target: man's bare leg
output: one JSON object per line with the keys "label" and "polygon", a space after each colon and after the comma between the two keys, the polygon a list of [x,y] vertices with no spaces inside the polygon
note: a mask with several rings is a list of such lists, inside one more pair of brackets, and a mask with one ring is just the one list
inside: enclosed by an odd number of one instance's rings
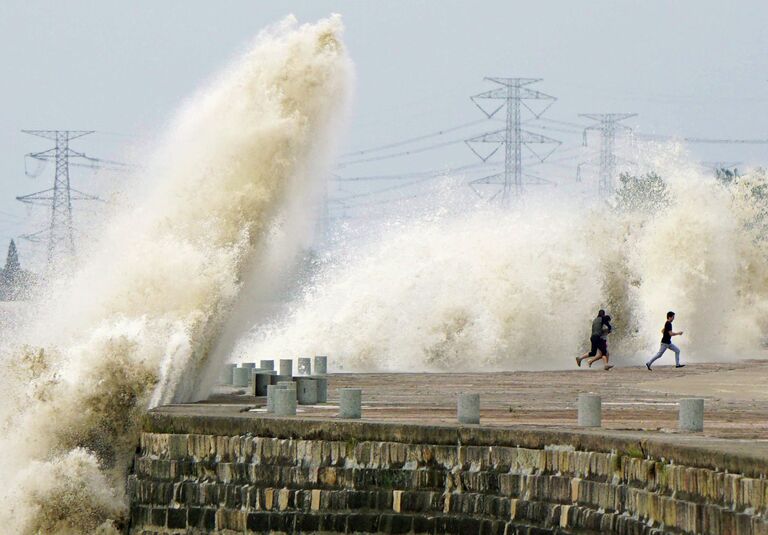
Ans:
{"label": "man's bare leg", "polygon": [[597,361],[602,359],[604,362],[604,368],[605,370],[609,370],[613,368],[613,367],[614,366],[609,364],[609,357],[601,354],[602,355],[597,356],[589,361],[588,362],[590,367],[591,367],[593,363]]}
{"label": "man's bare leg", "polygon": [[601,350],[598,350],[596,356],[593,357],[588,360],[588,364],[590,368],[591,367],[593,363],[599,360],[604,358]]}

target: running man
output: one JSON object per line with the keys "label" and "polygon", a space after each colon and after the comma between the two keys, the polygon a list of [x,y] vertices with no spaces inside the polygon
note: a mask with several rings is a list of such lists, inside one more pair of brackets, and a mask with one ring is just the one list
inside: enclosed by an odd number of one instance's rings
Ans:
{"label": "running man", "polygon": [[602,340],[605,311],[600,309],[596,318],[593,320],[591,330],[590,343],[591,347],[589,352],[581,356],[576,358],[577,365],[580,367],[583,360],[591,357],[596,357],[602,346]]}
{"label": "running man", "polygon": [[672,310],[667,313],[667,319],[662,330],[662,337],[659,351],[657,353],[651,360],[646,363],[646,368],[652,372],[651,365],[664,354],[667,349],[672,350],[675,354],[675,368],[681,368],[685,366],[684,364],[680,364],[680,350],[676,345],[672,343],[671,338],[675,336],[679,336],[683,334],[682,330],[674,333],[672,323],[675,318],[675,314]]}
{"label": "running man", "polygon": [[612,333],[612,327],[610,323],[611,318],[608,314],[602,317],[602,328],[597,355],[591,358],[587,361],[590,368],[596,361],[603,359],[604,363],[604,368],[607,372],[615,366],[609,364],[609,353],[607,345],[607,338],[610,333]]}

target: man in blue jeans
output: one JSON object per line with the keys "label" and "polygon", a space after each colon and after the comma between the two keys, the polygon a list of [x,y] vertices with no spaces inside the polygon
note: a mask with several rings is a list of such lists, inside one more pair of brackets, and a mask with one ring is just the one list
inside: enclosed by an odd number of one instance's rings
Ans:
{"label": "man in blue jeans", "polygon": [[672,326],[675,316],[674,311],[669,311],[667,314],[667,320],[662,331],[662,337],[659,351],[657,353],[651,360],[646,363],[646,368],[652,372],[651,365],[664,354],[667,349],[672,350],[675,354],[676,368],[681,368],[685,366],[684,364],[680,364],[680,349],[670,341],[672,337],[682,335],[683,331],[674,332]]}

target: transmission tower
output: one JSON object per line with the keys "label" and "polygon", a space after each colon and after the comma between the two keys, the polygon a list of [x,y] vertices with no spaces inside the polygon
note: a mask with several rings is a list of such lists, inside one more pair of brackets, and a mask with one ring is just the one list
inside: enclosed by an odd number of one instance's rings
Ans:
{"label": "transmission tower", "polygon": [[70,186],[70,159],[76,158],[88,160],[88,167],[94,167],[100,160],[86,156],[69,148],[70,141],[92,133],[92,131],[50,130],[24,130],[21,132],[55,141],[54,147],[44,151],[26,154],[27,157],[42,162],[53,160],[55,164],[54,184],[51,188],[16,198],[26,204],[50,206],[50,221],[48,227],[39,231],[22,236],[22,238],[38,243],[47,240],[47,262],[49,268],[57,261],[74,257],[75,247],[72,207],[72,202],[80,200],[101,200],[97,197],[77,190]]}
{"label": "transmission tower", "polygon": [[[523,173],[522,151],[524,147],[542,162],[560,145],[561,141],[522,129],[522,106],[533,114],[535,118],[539,117],[556,101],[555,97],[527,87],[542,80],[529,78],[485,78],[485,80],[498,84],[500,87],[472,96],[470,100],[489,118],[495,116],[502,108],[506,108],[505,128],[468,139],[464,142],[484,163],[503,146],[505,155],[504,172],[475,180],[470,183],[473,188],[477,184],[499,184],[503,187],[492,198],[501,195],[502,206],[508,206],[511,200],[519,198],[523,192],[523,177],[528,176],[539,183],[545,182],[541,179]],[[488,154],[481,154],[472,144],[488,143],[497,145]],[[542,156],[531,147],[532,144],[550,144],[555,146]],[[547,102],[543,109],[536,111],[524,101],[528,100],[541,100]],[[486,100],[497,100],[503,101],[490,111],[480,103]]]}
{"label": "transmission tower", "polygon": [[584,146],[587,146],[587,134],[589,130],[599,131],[601,135],[598,191],[601,196],[606,197],[613,193],[617,159],[615,152],[615,143],[617,131],[631,132],[631,128],[620,123],[620,121],[636,116],[636,113],[609,113],[605,114],[579,114],[581,116],[598,122],[585,128],[583,134]]}

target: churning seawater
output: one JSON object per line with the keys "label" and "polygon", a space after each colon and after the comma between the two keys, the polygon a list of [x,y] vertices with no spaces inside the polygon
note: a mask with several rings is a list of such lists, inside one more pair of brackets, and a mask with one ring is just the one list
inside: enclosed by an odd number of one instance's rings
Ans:
{"label": "churning seawater", "polygon": [[[0,533],[118,533],[125,516],[124,480],[137,439],[139,417],[148,406],[205,397],[219,364],[228,359],[330,354],[334,365],[350,370],[416,370],[543,369],[570,366],[587,338],[590,319],[598,307],[606,307],[614,317],[613,354],[625,364],[636,362],[657,342],[665,311],[676,309],[686,359],[722,359],[759,355],[768,325],[768,247],[764,238],[768,217],[768,179],[760,171],[725,184],[690,163],[677,147],[652,147],[642,157],[644,165],[664,178],[667,190],[663,202],[638,202],[623,206],[563,193],[529,198],[510,211],[484,206],[461,207],[462,201],[435,194],[425,206],[411,206],[406,223],[392,225],[374,240],[341,242],[322,259],[280,316],[262,323],[259,303],[270,301],[311,232],[313,210],[326,176],[336,130],[346,111],[353,69],[341,43],[341,19],[334,17],[301,27],[291,18],[263,32],[246,53],[186,103],[175,116],[138,181],[146,194],[139,201],[122,203],[73,273],[50,281],[41,299],[16,316],[15,337],[2,340],[2,405]],[[434,209],[435,198],[458,209]]]}
{"label": "churning seawater", "polygon": [[143,198],[118,209],[95,246],[84,254],[74,274],[51,280],[39,302],[33,304],[36,316],[17,328],[19,340],[3,343],[2,406],[0,533],[116,533],[125,517],[124,481],[136,442],[140,415],[149,405],[190,399],[205,388],[205,373],[215,345],[239,306],[238,299],[245,287],[269,286],[271,265],[289,261],[300,247],[305,229],[296,215],[314,203],[318,175],[325,176],[330,143],[350,90],[351,66],[340,39],[342,24],[337,16],[313,24],[298,26],[292,17],[260,34],[253,45],[220,75],[185,103],[173,120],[141,177]]}

